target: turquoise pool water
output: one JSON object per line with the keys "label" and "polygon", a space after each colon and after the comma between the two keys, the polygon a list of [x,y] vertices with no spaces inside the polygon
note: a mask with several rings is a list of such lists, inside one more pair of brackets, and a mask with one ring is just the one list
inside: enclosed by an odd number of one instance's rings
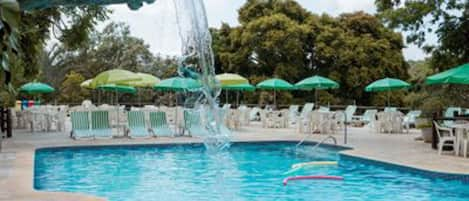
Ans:
{"label": "turquoise pool water", "polygon": [[294,152],[294,143],[239,143],[233,145],[228,151],[218,154],[208,154],[202,145],[173,145],[97,147],[42,149],[36,151],[34,184],[36,189],[46,191],[80,192],[107,198],[111,201],[151,201],[155,200],[170,201],[215,200],[240,201],[270,201],[274,200],[289,201],[297,200],[314,201],[356,201],[370,200],[375,201],[469,201],[469,184],[453,180],[434,179],[424,176],[377,165],[369,165],[350,160],[340,161],[339,166],[318,167],[295,173],[299,175],[332,175],[345,177],[345,181],[290,181],[287,186],[282,186],[282,180],[286,177],[283,173],[289,170],[291,165],[300,162],[338,160],[337,149],[323,147],[313,152],[310,145],[304,146],[298,152]]}

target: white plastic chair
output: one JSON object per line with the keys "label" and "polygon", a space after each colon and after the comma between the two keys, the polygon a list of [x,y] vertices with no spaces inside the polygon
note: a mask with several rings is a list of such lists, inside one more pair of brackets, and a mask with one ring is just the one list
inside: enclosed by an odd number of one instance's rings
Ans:
{"label": "white plastic chair", "polygon": [[438,153],[440,156],[443,150],[443,147],[448,146],[448,147],[452,147],[455,152],[456,148],[456,137],[454,134],[453,130],[450,128],[443,127],[439,125],[436,121],[432,122],[434,123],[437,133],[439,139],[438,146]]}

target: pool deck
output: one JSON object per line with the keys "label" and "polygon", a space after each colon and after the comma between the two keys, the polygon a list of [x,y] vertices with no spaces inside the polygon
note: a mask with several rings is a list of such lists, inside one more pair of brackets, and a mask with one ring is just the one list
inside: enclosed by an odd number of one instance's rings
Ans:
{"label": "pool deck", "polygon": [[[96,201],[100,201],[105,199],[80,194],[57,192],[41,192],[33,189],[34,160],[34,149],[45,147],[102,145],[145,144],[186,143],[201,142],[200,139],[188,137],[142,139],[129,139],[125,138],[105,140],[77,141],[70,139],[67,133],[40,133],[32,134],[22,130],[15,130],[12,138],[3,140],[0,155],[0,201],[7,201]],[[438,155],[436,150],[431,149],[430,145],[414,139],[420,135],[418,130],[413,130],[408,134],[377,134],[366,128],[348,128],[348,143],[344,145],[344,133],[338,133],[334,135],[337,139],[338,144],[352,148],[342,152],[343,154],[416,168],[438,172],[469,175],[469,159],[455,156],[451,154]],[[306,135],[296,133],[294,129],[269,129],[263,128],[257,123],[233,133],[232,141],[299,141]],[[308,137],[308,141],[320,141],[327,136],[318,134]]]}

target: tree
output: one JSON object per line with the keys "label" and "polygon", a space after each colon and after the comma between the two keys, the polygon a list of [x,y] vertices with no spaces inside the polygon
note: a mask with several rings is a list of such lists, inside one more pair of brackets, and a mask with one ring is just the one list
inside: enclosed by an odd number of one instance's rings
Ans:
{"label": "tree", "polygon": [[71,71],[65,76],[65,80],[62,83],[60,87],[60,92],[59,101],[67,103],[79,103],[88,98],[90,94],[89,90],[81,88],[80,84],[85,81],[85,78],[80,74],[73,71]]}
{"label": "tree", "polygon": [[[247,77],[255,84],[263,78],[279,77],[294,83],[302,79],[317,74],[331,78],[342,84],[339,90],[321,91],[320,104],[353,104],[355,99],[357,104],[369,104],[373,103],[383,105],[386,100],[382,94],[364,93],[365,86],[375,80],[386,77],[396,77],[404,80],[408,78],[407,70],[408,66],[404,59],[402,52],[404,45],[401,35],[384,26],[379,18],[362,12],[343,14],[338,17],[333,17],[326,15],[319,16],[309,13],[294,1],[274,0],[263,1],[257,0],[249,0],[239,11],[240,26],[232,27],[224,24],[218,29],[212,29],[216,64],[220,65],[220,72],[236,72]],[[279,100],[287,103],[288,97],[294,97],[293,101],[298,103],[314,100],[314,92],[281,92]],[[403,92],[393,95],[393,102],[402,104]],[[261,100],[258,94],[246,96],[251,100]]]}
{"label": "tree", "polygon": [[[432,67],[441,71],[452,67],[458,65],[469,62],[469,1],[465,0],[450,0],[444,1],[422,0],[407,1],[395,0],[376,0],[379,15],[390,28],[399,28],[410,33],[406,41],[412,42],[424,48],[427,52],[432,54],[431,63]],[[425,44],[426,37],[429,33],[436,34],[439,43],[435,45]]]}

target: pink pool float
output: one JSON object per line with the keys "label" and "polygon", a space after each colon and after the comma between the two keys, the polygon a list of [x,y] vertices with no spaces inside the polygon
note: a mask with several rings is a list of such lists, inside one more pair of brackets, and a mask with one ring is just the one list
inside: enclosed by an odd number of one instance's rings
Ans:
{"label": "pink pool float", "polygon": [[343,180],[343,177],[337,176],[330,176],[320,175],[318,176],[298,176],[288,177],[283,180],[283,185],[286,186],[288,182],[288,181],[292,180],[337,180],[335,181]]}

